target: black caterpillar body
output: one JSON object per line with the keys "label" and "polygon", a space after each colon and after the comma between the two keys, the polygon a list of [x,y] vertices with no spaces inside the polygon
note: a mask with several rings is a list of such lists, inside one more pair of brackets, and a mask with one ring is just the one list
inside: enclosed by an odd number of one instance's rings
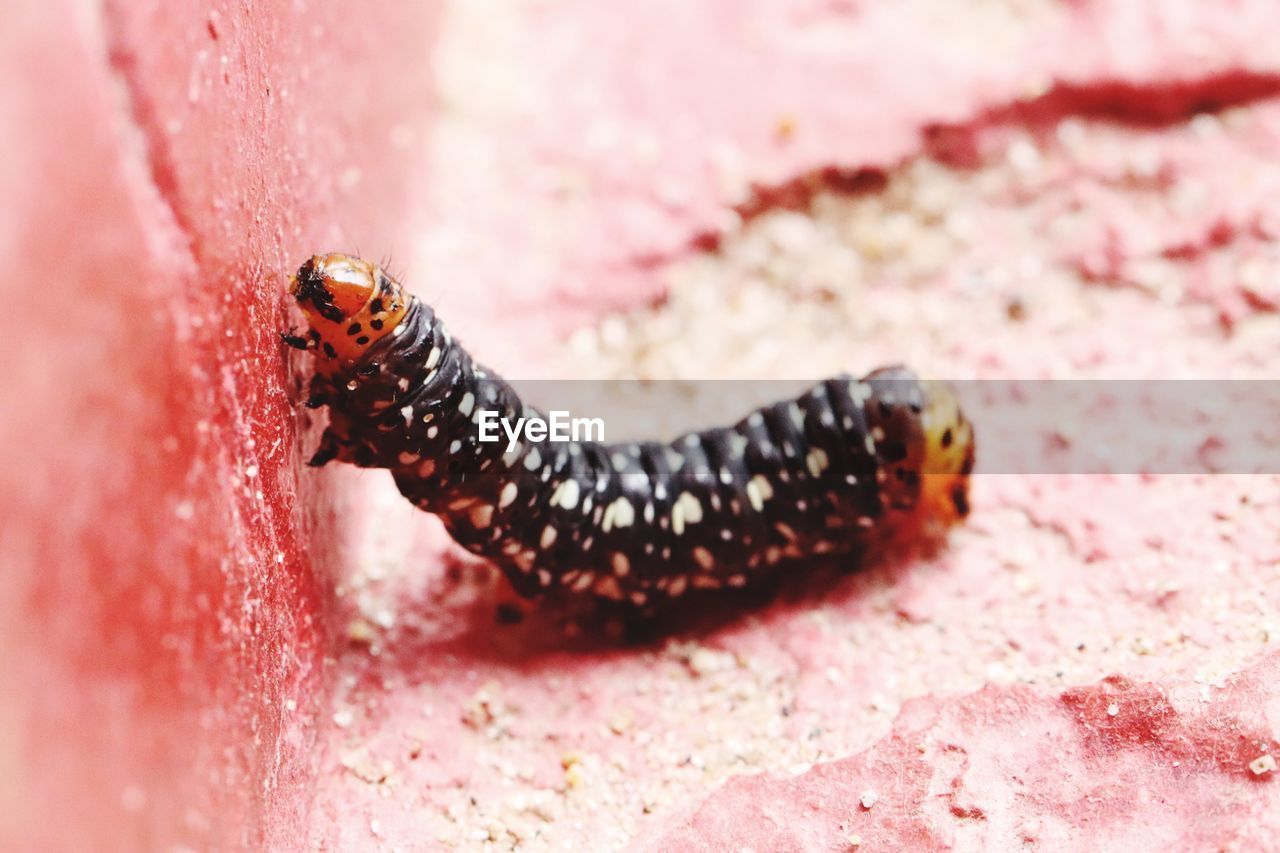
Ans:
{"label": "black caterpillar body", "polygon": [[318,353],[312,405],[328,405],[332,419],[312,464],[336,460],[391,470],[400,491],[420,508],[440,516],[456,542],[500,567],[520,594],[531,597],[561,591],[593,594],[643,608],[696,588],[742,587],[784,561],[813,554],[850,551],[872,533],[929,520],[947,523],[968,514],[967,487],[974,457],[972,431],[945,386],[922,382],[904,368],[880,369],[861,379],[838,377],[819,383],[798,398],[757,409],[731,427],[692,432],[669,443],[539,442],[508,449],[508,441],[481,442],[478,424],[483,409],[510,421],[544,414],[524,404],[509,384],[481,366],[452,338],[430,308],[405,292],[378,267],[347,255],[315,256],[300,268],[293,289],[311,325],[308,337],[286,339]]}

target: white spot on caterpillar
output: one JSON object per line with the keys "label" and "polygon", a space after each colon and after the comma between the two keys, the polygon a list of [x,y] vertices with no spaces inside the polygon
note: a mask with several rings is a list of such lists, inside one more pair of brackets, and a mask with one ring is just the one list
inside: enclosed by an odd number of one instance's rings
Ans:
{"label": "white spot on caterpillar", "polygon": [[710,552],[705,547],[699,546],[692,549],[692,554],[697,563],[705,570],[709,570],[713,568],[714,564],[714,559]]}
{"label": "white spot on caterpillar", "polygon": [[646,523],[653,523],[655,512],[653,504],[650,502],[645,504],[643,512],[643,516]]}
{"label": "white spot on caterpillar", "polygon": [[516,554],[513,559],[516,564],[523,570],[527,572],[532,568],[535,558],[535,552],[528,550],[523,550]]}
{"label": "white spot on caterpillar", "polygon": [[714,575],[697,575],[692,578],[692,584],[695,588],[706,589],[714,589],[720,586],[720,579]]}
{"label": "white spot on caterpillar", "polygon": [[441,355],[441,351],[439,347],[433,346],[429,353],[424,367],[428,370],[434,369],[439,362]]}
{"label": "white spot on caterpillar", "polygon": [[572,583],[572,590],[579,592],[584,591],[594,583],[595,575],[591,572],[584,572]]}
{"label": "white spot on caterpillar", "polygon": [[672,597],[679,597],[686,589],[688,581],[684,576],[680,576],[672,580],[667,590],[668,595]]}
{"label": "white spot on caterpillar", "polygon": [[870,387],[864,383],[856,381],[851,381],[848,386],[849,395],[855,405],[861,407],[873,395]]}
{"label": "white spot on caterpillar", "polygon": [[820,476],[826,469],[829,465],[829,458],[827,453],[821,448],[814,447],[810,450],[806,459],[808,469],[815,478]]}
{"label": "white spot on caterpillar", "polygon": [[540,539],[540,547],[545,550],[553,545],[557,537],[557,530],[551,525],[545,526]]}
{"label": "white spot on caterpillar", "polygon": [[507,467],[512,467],[519,458],[523,448],[521,442],[515,442],[502,457],[502,462]]}
{"label": "white spot on caterpillar", "polygon": [[681,454],[668,447],[665,451],[666,460],[672,471],[677,471],[684,466],[685,460]]}
{"label": "white spot on caterpillar", "polygon": [[470,512],[470,519],[473,526],[477,528],[487,527],[491,523],[494,510],[493,504],[483,504],[472,508]]}
{"label": "white spot on caterpillar", "polygon": [[756,411],[749,416],[747,420],[748,425],[754,428],[758,428],[762,426],[764,422],[762,412]]}
{"label": "white spot on caterpillar", "polygon": [[793,541],[798,538],[793,528],[786,524],[779,521],[774,527],[786,538]]}
{"label": "white spot on caterpillar", "polygon": [[746,486],[746,491],[749,501],[754,509],[758,512],[762,511],[764,503],[773,496],[773,490],[767,478],[760,474],[755,474]]}
{"label": "white spot on caterpillar", "polygon": [[557,486],[550,499],[551,507],[560,506],[567,510],[573,509],[577,505],[580,492],[579,484],[573,480],[565,480]]}
{"label": "white spot on caterpillar", "polygon": [[470,417],[474,408],[475,398],[473,393],[469,391],[464,394],[458,406],[458,412],[464,417]]}
{"label": "white spot on caterpillar", "polygon": [[524,460],[524,464],[527,470],[532,471],[536,470],[541,464],[541,457],[540,453],[536,447],[532,447]]}
{"label": "white spot on caterpillar", "polygon": [[797,403],[793,402],[788,405],[788,411],[793,423],[797,429],[802,429],[804,425],[804,415]]}
{"label": "white spot on caterpillar", "polygon": [[672,528],[676,535],[682,535],[687,523],[692,524],[701,521],[703,513],[701,502],[689,492],[682,492],[675,502],[672,508]]}
{"label": "white spot on caterpillar", "polygon": [[405,451],[407,452],[401,452],[398,456],[398,462],[402,465],[408,465],[413,463],[419,458],[417,454]]}
{"label": "white spot on caterpillar", "polygon": [[885,433],[883,428],[879,426],[875,426],[870,431],[870,437],[876,442],[882,442],[885,438]]}
{"label": "white spot on caterpillar", "polygon": [[438,426],[434,425],[429,427],[427,431],[427,435],[429,439],[433,439],[438,435],[439,431]]}
{"label": "white spot on caterpillar", "polygon": [[645,604],[647,600],[647,593],[640,591],[635,591],[630,594],[630,598],[633,604],[637,606],[641,606]]}
{"label": "white spot on caterpillar", "polygon": [[[456,453],[460,450],[461,446],[461,440],[455,440],[450,444],[449,449],[450,453]],[[431,428],[435,430],[435,427]]]}
{"label": "white spot on caterpillar", "polygon": [[727,580],[728,585],[734,587],[742,587],[746,585],[747,579],[745,575],[740,574],[729,577]]}
{"label": "white spot on caterpillar", "polygon": [[419,476],[423,478],[429,478],[435,473],[436,464],[434,460],[428,459],[422,462],[418,469]]}
{"label": "white spot on caterpillar", "polygon": [[545,587],[550,586],[552,577],[549,571],[544,569],[538,571],[537,576],[539,585]]}
{"label": "white spot on caterpillar", "polygon": [[611,465],[617,470],[621,471],[627,469],[629,465],[629,461],[625,455],[621,453],[616,452],[611,455]]}
{"label": "white spot on caterpillar", "polygon": [[405,406],[400,409],[400,412],[405,421],[406,426],[409,426],[412,422],[413,410],[411,406]]}
{"label": "white spot on caterpillar", "polygon": [[[613,525],[620,529],[630,526],[634,521],[634,509],[632,504],[625,498],[621,497],[616,499],[611,507],[613,511]],[[606,522],[608,519],[608,512],[606,512]],[[605,527],[606,533],[609,527]]]}
{"label": "white spot on caterpillar", "polygon": [[518,486],[513,482],[509,482],[503,486],[499,496],[498,507],[501,509],[505,508],[514,502],[518,494]]}
{"label": "white spot on caterpillar", "polygon": [[397,382],[397,386],[401,392],[407,392],[410,386],[410,381],[407,377],[403,377]]}
{"label": "white spot on caterpillar", "polygon": [[732,455],[736,458],[742,458],[745,450],[748,445],[748,440],[743,436],[737,433],[732,433],[729,438],[730,447]]}
{"label": "white spot on caterpillar", "polygon": [[622,552],[615,552],[612,557],[612,566],[614,573],[617,577],[624,577],[628,575],[630,571],[630,562],[628,557]]}
{"label": "white spot on caterpillar", "polygon": [[765,550],[765,559],[768,564],[772,565],[777,563],[781,557],[781,550],[775,546],[771,546]]}
{"label": "white spot on caterpillar", "polygon": [[864,437],[864,446],[868,454],[874,455],[876,451],[875,441],[869,432]]}

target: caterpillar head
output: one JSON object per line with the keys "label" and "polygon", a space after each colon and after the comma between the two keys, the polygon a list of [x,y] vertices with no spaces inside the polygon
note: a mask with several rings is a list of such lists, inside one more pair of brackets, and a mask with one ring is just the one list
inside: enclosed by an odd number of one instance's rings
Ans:
{"label": "caterpillar head", "polygon": [[975,460],[975,447],[972,427],[962,413],[952,390],[942,383],[930,382],[925,385],[925,408],[922,414],[922,425],[925,435],[925,454],[922,471],[921,507],[925,514],[948,524],[963,519],[969,512],[968,487]]}
{"label": "caterpillar head", "polygon": [[290,293],[294,296],[305,316],[309,327],[307,339],[317,356],[317,367],[321,372],[332,373],[360,360],[373,344],[400,324],[409,306],[409,299],[402,286],[377,265],[346,254],[332,253],[313,256],[302,265],[290,282]]}

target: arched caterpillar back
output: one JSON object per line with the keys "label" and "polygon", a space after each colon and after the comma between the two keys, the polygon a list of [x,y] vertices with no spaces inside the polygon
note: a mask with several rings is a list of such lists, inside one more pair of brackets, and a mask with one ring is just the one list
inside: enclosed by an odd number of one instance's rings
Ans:
{"label": "arched caterpillar back", "polygon": [[316,255],[301,266],[290,289],[309,321],[306,337],[285,336],[286,342],[316,354],[317,369],[310,406],[328,405],[331,420],[312,465],[337,460],[391,470],[402,493],[422,509],[439,515],[458,544],[500,566],[518,592],[529,597],[560,590],[589,593],[645,608],[694,588],[742,587],[784,561],[813,554],[849,551],[875,533],[893,532],[926,522],[952,523],[968,513],[967,488],[974,461],[973,432],[946,386],[920,380],[904,368],[882,368],[859,380],[844,376],[821,382],[799,397],[755,410],[733,426],[689,433],[669,443],[546,442],[516,446],[479,440],[480,411],[489,410],[508,420],[542,414],[524,404],[509,384],[478,364],[453,340],[433,312],[375,265],[344,254]]}

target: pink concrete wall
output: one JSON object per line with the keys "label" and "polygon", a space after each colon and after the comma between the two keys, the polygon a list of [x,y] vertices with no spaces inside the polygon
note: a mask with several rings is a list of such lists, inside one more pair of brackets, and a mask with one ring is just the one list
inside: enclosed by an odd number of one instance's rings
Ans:
{"label": "pink concrete wall", "polygon": [[340,5],[156,2],[19,4],[8,11],[0,43],[0,123],[6,143],[0,171],[0,231],[10,268],[0,287],[15,312],[3,341],[4,415],[0,420],[0,557],[6,589],[0,600],[4,707],[0,719],[0,846],[9,849],[153,849],[229,847],[295,838],[305,827],[315,767],[313,718],[323,707],[326,573],[339,540],[324,480],[314,480],[300,503],[293,389],[278,342],[284,272],[318,245],[349,245],[396,233],[406,208],[406,139],[422,133],[431,107],[425,56],[433,41],[433,5],[365,3],[355,18]]}

